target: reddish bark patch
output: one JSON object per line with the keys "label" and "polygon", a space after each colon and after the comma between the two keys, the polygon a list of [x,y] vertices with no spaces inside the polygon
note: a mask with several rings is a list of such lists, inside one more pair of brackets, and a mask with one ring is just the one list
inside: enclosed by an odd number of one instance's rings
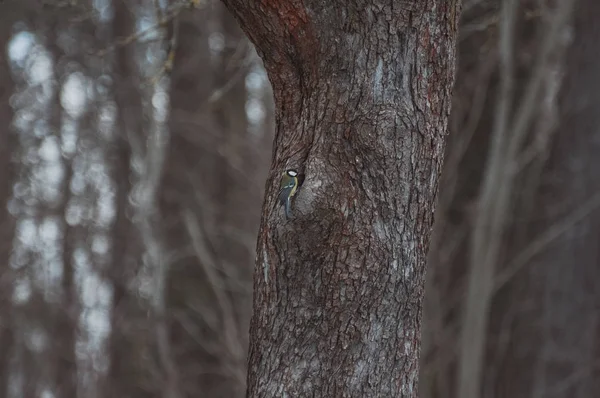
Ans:
{"label": "reddish bark patch", "polygon": [[284,0],[262,0],[263,5],[273,10],[280,18],[283,23],[283,28],[296,37],[294,33],[298,31],[298,29],[304,29],[304,28],[308,22],[308,17],[305,9],[301,2]]}
{"label": "reddish bark patch", "polygon": [[292,0],[261,0],[261,4],[270,11],[269,13],[276,15],[279,23],[279,29],[284,33],[281,37],[290,37],[295,45],[299,59],[308,60],[312,58],[317,43],[314,33],[310,27],[310,20],[305,7],[302,1]]}

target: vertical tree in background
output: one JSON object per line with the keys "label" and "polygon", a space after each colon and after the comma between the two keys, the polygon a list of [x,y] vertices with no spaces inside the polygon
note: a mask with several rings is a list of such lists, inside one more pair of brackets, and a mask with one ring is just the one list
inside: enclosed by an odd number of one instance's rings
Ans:
{"label": "vertical tree in background", "polygon": [[255,244],[272,133],[270,126],[262,122],[255,133],[251,132],[246,110],[249,94],[246,89],[246,77],[258,59],[233,18],[220,2],[214,2],[211,6],[192,13],[183,13],[178,21],[179,31],[171,82],[171,115],[170,119],[171,143],[161,190],[161,210],[165,221],[162,227],[169,250],[175,253],[190,253],[173,259],[169,274],[169,305],[172,340],[177,352],[178,373],[185,393],[191,396],[199,393],[206,396],[240,397],[245,394],[247,343],[251,298],[251,278]]}
{"label": "vertical tree in background", "polygon": [[[591,71],[597,68],[598,52],[593,49],[598,35],[591,22],[600,12],[592,1],[552,2],[546,8],[538,2],[515,2],[477,1],[464,11],[459,69],[452,118],[452,131],[445,170],[440,207],[436,217],[436,237],[430,258],[430,279],[427,294],[425,353],[422,382],[424,397],[542,397],[592,396],[597,389],[597,267],[596,220],[598,212],[598,188],[586,175],[586,170],[591,170],[597,154],[594,128],[598,105],[593,85],[596,79]],[[498,120],[506,124],[505,138],[509,143],[522,134],[515,151],[501,165],[501,176],[511,175],[512,181],[501,189],[510,201],[496,234],[478,250],[492,251],[490,243],[500,247],[490,269],[491,285],[471,276],[469,284],[466,275],[483,264],[472,257],[478,218],[493,213],[498,197],[485,199],[481,187],[489,184],[489,154],[499,150],[496,134]],[[477,331],[478,337],[466,339],[460,348],[460,333],[473,333],[474,328],[462,311],[474,309],[469,302],[475,299],[488,306],[477,314],[486,327]],[[464,296],[464,292],[478,283],[489,287],[485,294]],[[500,113],[502,101],[511,104],[506,115]],[[481,47],[487,51],[482,57],[474,56]],[[479,350],[479,358],[472,356],[473,349]]]}
{"label": "vertical tree in background", "polygon": [[12,315],[12,290],[14,275],[9,265],[14,233],[14,216],[9,213],[8,205],[12,192],[12,184],[15,175],[13,156],[16,146],[10,129],[13,113],[10,103],[10,97],[14,89],[6,50],[10,37],[10,29],[14,19],[12,14],[3,14],[0,18],[0,148],[0,294],[0,393],[7,391],[9,383],[11,348],[14,343],[14,327]]}
{"label": "vertical tree in background", "polygon": [[250,309],[252,263],[272,132],[263,119],[246,117],[247,98],[257,95],[260,84],[246,90],[246,78],[260,63],[232,17],[218,1],[193,3],[186,1],[140,3],[127,0],[101,2],[48,2],[40,9],[37,2],[2,2],[0,8],[3,50],[0,80],[0,117],[6,121],[0,143],[3,206],[0,255],[7,256],[0,272],[0,395],[10,397],[43,395],[101,397],[197,396],[243,396],[245,389],[247,337]]}
{"label": "vertical tree in background", "polygon": [[[15,111],[12,123],[8,123],[3,139],[17,143],[6,158],[14,167],[7,167],[6,183],[11,197],[8,208],[17,221],[16,225],[8,222],[2,227],[15,227],[16,238],[2,241],[10,246],[10,258],[6,263],[9,268],[11,287],[4,291],[11,299],[10,323],[7,317],[2,323],[11,327],[16,338],[8,343],[6,359],[12,363],[4,376],[9,380],[6,393],[30,395],[54,390],[59,395],[73,396],[77,391],[76,356],[75,352],[76,336],[79,332],[77,305],[80,299],[75,289],[73,256],[76,243],[72,233],[80,225],[81,217],[71,224],[68,215],[69,206],[75,199],[94,201],[94,193],[87,190],[79,191],[76,199],[70,188],[74,153],[61,153],[60,143],[66,123],[79,124],[82,132],[89,132],[89,108],[80,108],[64,101],[62,89],[80,77],[86,59],[81,52],[74,51],[67,54],[59,33],[68,31],[63,22],[73,15],[66,11],[63,15],[50,11],[41,16],[26,6],[7,10],[12,19],[6,22],[8,28],[12,28],[13,37],[3,29],[3,39],[12,39],[2,50],[6,52],[6,66],[11,66],[11,74],[4,74],[2,78],[11,78],[15,84],[9,103]],[[89,25],[84,24],[68,32],[84,41],[90,39],[85,30]],[[21,44],[28,43],[29,51],[16,50],[8,62],[10,50],[14,49],[19,39]],[[16,169],[18,173],[9,173]]]}
{"label": "vertical tree in background", "polygon": [[[140,268],[141,240],[131,219],[132,209],[130,198],[133,182],[131,167],[133,160],[132,142],[140,142],[143,138],[144,114],[140,84],[142,80],[136,61],[135,43],[131,46],[120,46],[105,56],[112,65],[111,77],[115,80],[109,91],[109,100],[114,104],[117,117],[111,128],[113,139],[106,147],[111,179],[114,183],[115,216],[110,235],[113,244],[110,253],[110,259],[106,274],[112,286],[112,298],[110,318],[111,330],[108,340],[109,365],[102,384],[104,397],[125,396],[133,398],[143,396],[159,396],[160,388],[153,383],[147,373],[147,363],[140,358],[149,358],[152,346],[151,328],[146,321],[148,310],[132,291],[136,275]],[[110,25],[106,47],[112,45],[114,41],[130,36],[135,22],[135,14],[129,1],[124,0],[113,1],[114,14]]]}
{"label": "vertical tree in background", "polygon": [[600,16],[600,4],[592,0],[577,0],[574,7],[572,42],[564,56],[564,75],[558,98],[558,122],[542,174],[541,182],[533,200],[541,205],[534,210],[534,237],[521,255],[521,261],[530,266],[530,279],[536,293],[531,303],[540,310],[538,316],[529,320],[531,329],[537,331],[537,358],[531,372],[535,375],[531,388],[532,394],[523,391],[521,396],[585,397],[596,395],[600,388],[600,340],[598,335],[600,299],[600,264],[599,260],[600,216],[600,183],[595,172],[600,166],[600,92],[600,78],[597,72],[600,67],[600,31],[596,22]]}
{"label": "vertical tree in background", "polygon": [[[454,67],[454,48],[458,16],[458,1],[386,3],[374,1],[308,1],[258,2],[242,0],[224,1],[236,16],[262,57],[272,83],[276,105],[277,125],[274,152],[258,242],[248,384],[248,396],[272,397],[313,395],[378,397],[383,396],[416,397],[424,271],[444,145]],[[294,202],[294,219],[287,222],[275,203],[280,175],[286,168],[296,168],[307,177]]]}

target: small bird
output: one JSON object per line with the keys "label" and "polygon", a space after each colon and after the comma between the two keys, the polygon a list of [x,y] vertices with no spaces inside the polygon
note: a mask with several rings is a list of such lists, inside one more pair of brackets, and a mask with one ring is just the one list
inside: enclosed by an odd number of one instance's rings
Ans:
{"label": "small bird", "polygon": [[287,169],[283,174],[280,185],[279,198],[279,203],[284,206],[286,216],[286,220],[287,219],[291,218],[291,200],[292,196],[296,193],[299,184],[298,175],[297,171],[292,169]]}

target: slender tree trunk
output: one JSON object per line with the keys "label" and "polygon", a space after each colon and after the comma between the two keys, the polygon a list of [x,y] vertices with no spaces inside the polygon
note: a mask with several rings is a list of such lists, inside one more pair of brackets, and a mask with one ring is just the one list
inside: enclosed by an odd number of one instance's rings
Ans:
{"label": "slender tree trunk", "polygon": [[[139,75],[135,60],[135,53],[130,46],[118,46],[115,51],[112,59],[114,63],[114,99],[118,108],[118,117],[115,126],[115,137],[112,145],[107,145],[107,157],[110,163],[110,172],[115,188],[115,218],[111,233],[111,237],[113,245],[107,273],[113,289],[111,316],[111,331],[108,343],[109,366],[106,377],[105,397],[121,396],[130,398],[143,397],[159,397],[160,381],[148,375],[148,362],[139,359],[149,357],[152,350],[151,324],[148,320],[147,309],[134,293],[134,289],[129,287],[139,271],[142,249],[138,231],[132,223],[130,199],[132,184],[131,179],[132,145],[142,140],[144,115],[141,94],[139,90]],[[131,3],[126,0],[114,1],[115,14],[112,23],[112,32],[106,36],[112,36],[112,40],[131,35],[135,30],[135,17],[131,8]]]}
{"label": "slender tree trunk", "polygon": [[[530,395],[525,392],[521,396],[568,398],[596,396],[600,390],[600,341],[598,333],[600,326],[600,245],[600,183],[597,172],[600,166],[600,75],[600,51],[598,47],[600,32],[597,22],[600,15],[600,3],[593,0],[577,0],[574,15],[572,44],[566,54],[566,65],[562,88],[559,94],[559,123],[544,172],[541,188],[537,194],[536,229],[536,238],[529,247],[529,252],[536,254],[531,261],[530,279],[539,294],[532,303],[539,311],[539,316],[530,320],[530,329],[538,329],[539,355],[531,367],[534,382]],[[512,365],[508,360],[505,369]]]}
{"label": "slender tree trunk", "polygon": [[[15,181],[15,166],[12,155],[17,147],[11,127],[13,113],[10,103],[10,98],[13,93],[14,84],[11,77],[6,49],[0,52],[0,205],[0,395],[6,395],[10,380],[11,359],[14,354],[15,330],[12,299],[14,274],[10,266],[10,259],[12,248],[15,220],[13,215],[9,213],[7,206],[12,194],[12,186]],[[11,14],[10,17],[3,16],[0,20],[0,48],[5,49],[11,37],[11,26],[14,21]]]}
{"label": "slender tree trunk", "polygon": [[[170,252],[181,253],[191,249],[193,255],[180,257],[173,261],[169,274],[169,312],[174,315],[171,325],[172,340],[177,351],[181,383],[188,395],[201,394],[208,397],[239,397],[245,394],[247,339],[251,305],[251,278],[256,233],[260,219],[260,207],[267,168],[268,148],[255,147],[252,135],[248,133],[245,80],[249,68],[255,61],[248,42],[235,20],[222,4],[183,14],[179,20],[179,36],[171,80],[171,117],[169,122],[171,141],[161,192],[161,211],[165,218],[164,233]],[[211,37],[223,37],[222,48],[209,46]]]}
{"label": "slender tree trunk", "polygon": [[[225,0],[261,54],[274,90],[277,119],[274,153],[258,242],[247,396],[416,397],[420,343],[421,310],[425,264],[433,218],[440,169],[443,155],[454,70],[454,50],[458,12],[458,1],[412,1],[385,5],[374,1],[286,1],[280,2]],[[307,177],[293,203],[294,219],[287,221],[276,203],[279,178],[286,168],[296,168]]]}
{"label": "slender tree trunk", "polygon": [[[535,119],[519,158],[523,163],[512,191],[514,207],[506,216],[506,233],[495,238],[503,240],[501,254],[498,259],[489,312],[482,315],[490,320],[485,335],[484,359],[475,396],[492,397],[593,397],[598,389],[598,314],[598,207],[600,203],[599,186],[592,175],[598,161],[597,133],[599,98],[595,89],[600,53],[595,49],[600,33],[593,22],[600,10],[595,1],[580,0],[575,2],[572,43],[565,49],[565,35],[554,42],[552,60],[544,66],[544,88],[534,108]],[[468,249],[468,235],[473,216],[470,202],[476,194],[485,160],[482,154],[489,140],[499,84],[495,71],[497,59],[487,54],[476,60],[491,59],[493,67],[463,63],[480,47],[494,54],[498,52],[496,30],[493,26],[485,32],[470,36],[461,42],[461,62],[453,118],[456,122],[451,141],[458,144],[449,149],[448,161],[456,154],[463,155],[455,164],[445,163],[444,174],[447,178],[442,188],[443,193],[455,192],[443,201],[443,215],[438,212],[436,246],[432,248],[430,281],[427,292],[427,357],[422,384],[427,388],[422,397],[466,397],[456,392],[456,364],[457,330],[468,326],[460,323],[461,294],[465,291],[463,280]],[[548,25],[558,7],[538,10],[539,4],[521,2],[514,44],[515,114],[521,109],[527,90],[521,90],[536,76],[536,55],[547,38]],[[484,25],[477,22],[493,19],[493,11],[463,24],[463,34],[471,27]],[[465,112],[464,120],[458,120],[461,106]],[[486,76],[477,82],[475,76]],[[486,35],[495,41],[485,41]]]}
{"label": "slender tree trunk", "polygon": [[[199,219],[198,224],[202,224],[206,213],[212,209],[209,199],[213,197],[213,178],[216,173],[212,149],[216,146],[213,141],[222,132],[215,127],[210,113],[205,111],[206,100],[211,94],[211,83],[214,78],[209,46],[211,13],[208,9],[185,13],[180,17],[177,48],[170,83],[170,144],[160,196],[161,213],[167,221],[163,226],[166,244],[174,253],[196,247],[191,241],[182,215],[188,206],[194,209],[191,213]],[[231,395],[232,383],[226,382],[220,377],[222,352],[219,342],[218,326],[219,312],[212,293],[211,283],[203,270],[211,265],[191,255],[180,258],[173,262],[169,270],[168,281],[169,312],[176,315],[169,332],[178,348],[179,377],[185,394],[192,395],[200,393],[208,397],[218,396],[219,391],[225,396]],[[197,186],[207,200],[194,207],[195,199],[198,195]],[[197,239],[205,242],[206,234]]]}

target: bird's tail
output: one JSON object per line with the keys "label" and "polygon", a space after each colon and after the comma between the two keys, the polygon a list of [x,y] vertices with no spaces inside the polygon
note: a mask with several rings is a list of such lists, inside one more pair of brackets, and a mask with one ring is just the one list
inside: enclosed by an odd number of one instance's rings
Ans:
{"label": "bird's tail", "polygon": [[284,207],[285,207],[286,220],[291,218],[291,198],[288,196],[285,201]]}

